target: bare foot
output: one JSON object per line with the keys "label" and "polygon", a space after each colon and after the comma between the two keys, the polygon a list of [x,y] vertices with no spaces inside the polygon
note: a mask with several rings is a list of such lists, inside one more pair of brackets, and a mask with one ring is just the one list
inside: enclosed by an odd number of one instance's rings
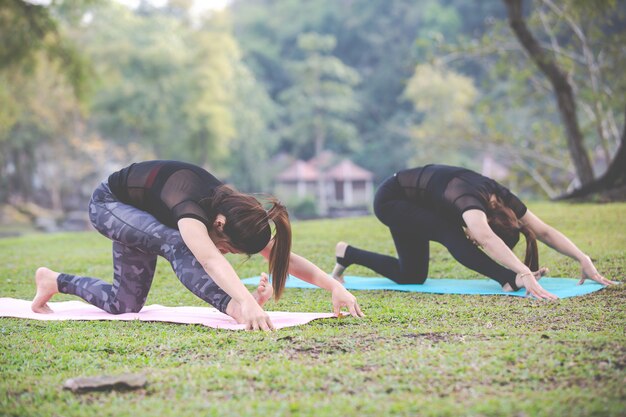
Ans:
{"label": "bare foot", "polygon": [[344,258],[345,254],[348,244],[345,242],[341,241],[336,244],[335,253],[336,257]]}
{"label": "bare foot", "polygon": [[[256,302],[262,307],[273,295],[273,289],[268,279],[267,274],[262,273],[257,289],[251,293]],[[231,299],[226,309],[225,313],[235,319],[238,323],[242,323],[241,318],[241,307],[239,303],[233,299]]]}
{"label": "bare foot", "polygon": [[341,265],[337,263],[336,263],[331,273],[331,277],[336,280],[342,284],[344,284],[345,281],[343,277],[343,274],[346,268]]}
{"label": "bare foot", "polygon": [[[343,277],[346,267],[337,263],[336,263],[331,273],[331,277],[339,282],[343,284],[345,282]],[[335,253],[336,258],[343,258],[347,249],[348,243],[341,241],[336,244]]]}
{"label": "bare foot", "polygon": [[538,282],[542,277],[547,275],[549,273],[549,269],[546,267],[540,267],[539,270],[533,273],[533,274]]}
{"label": "bare foot", "polygon": [[53,313],[53,311],[47,304],[51,297],[58,292],[57,278],[60,274],[45,267],[41,267],[37,269],[35,276],[36,288],[36,294],[32,302],[31,307],[33,312],[46,314]]}
{"label": "bare foot", "polygon": [[263,273],[262,272],[258,287],[252,294],[256,301],[261,307],[272,297],[273,293],[273,289],[269,282],[267,274]]}

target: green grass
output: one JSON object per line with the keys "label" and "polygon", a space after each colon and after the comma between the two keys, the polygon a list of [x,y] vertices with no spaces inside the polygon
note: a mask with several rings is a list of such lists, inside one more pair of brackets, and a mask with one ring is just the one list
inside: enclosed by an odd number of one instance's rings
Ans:
{"label": "green grass", "polygon": [[[626,412],[626,289],[621,285],[582,297],[546,302],[515,297],[440,295],[374,291],[355,293],[367,317],[324,320],[271,333],[220,331],[193,325],[134,322],[45,322],[0,318],[0,416],[293,416],[376,416],[399,415],[450,416],[623,416]],[[0,296],[30,299],[33,294],[32,272],[41,264],[66,272],[111,277],[110,242],[96,233],[49,234],[0,239]],[[626,266],[626,205],[573,205],[541,203],[530,206],[543,219],[563,231],[596,261],[597,266],[607,277],[623,280]],[[392,241],[383,227],[371,218],[302,222],[294,224],[294,250],[328,270],[332,267],[334,243],[340,239],[382,252],[393,253]],[[73,394],[60,388],[67,378],[144,371],[150,384],[140,391]],[[179,283],[167,263],[160,261],[148,304],[204,305]],[[330,297],[325,291],[287,289],[279,304],[269,303],[268,309],[290,311],[330,311]],[[432,244],[431,277],[477,278],[476,274],[455,263],[442,247]],[[578,276],[579,270],[575,263],[541,246],[541,264],[550,267],[553,276]],[[253,276],[267,268],[256,256],[245,262],[233,256],[233,261],[241,277]],[[374,275],[365,269],[350,268],[350,274]],[[53,301],[75,299],[60,294]]]}

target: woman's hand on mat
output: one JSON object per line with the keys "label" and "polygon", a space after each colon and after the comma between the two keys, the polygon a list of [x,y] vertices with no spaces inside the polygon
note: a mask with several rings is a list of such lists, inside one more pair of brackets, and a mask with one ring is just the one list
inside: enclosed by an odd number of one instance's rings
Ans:
{"label": "woman's hand on mat", "polygon": [[268,315],[252,297],[251,299],[245,301],[240,304],[241,308],[241,322],[246,325],[246,330],[263,330],[265,331],[274,330],[274,327]]}
{"label": "woman's hand on mat", "polygon": [[346,307],[351,315],[355,317],[365,317],[361,310],[355,297],[342,286],[338,284],[332,291],[332,301],[334,313],[338,318],[341,314],[341,308]]}
{"label": "woman's hand on mat", "polygon": [[538,271],[534,273],[530,272],[518,273],[516,276],[516,283],[518,287],[522,287],[526,289],[526,293],[531,295],[537,298],[544,299],[548,299],[553,300],[558,298],[557,296],[547,291],[542,287],[539,284],[535,275]]}
{"label": "woman's hand on mat", "polygon": [[581,261],[582,276],[578,284],[580,285],[583,284],[586,279],[590,279],[595,281],[603,285],[612,285],[617,284],[617,282],[608,280],[598,272],[590,258],[587,256]]}

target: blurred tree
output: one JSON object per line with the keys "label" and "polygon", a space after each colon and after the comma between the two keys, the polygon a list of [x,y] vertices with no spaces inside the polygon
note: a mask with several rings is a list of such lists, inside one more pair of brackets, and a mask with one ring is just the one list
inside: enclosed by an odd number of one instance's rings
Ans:
{"label": "blurred tree", "polygon": [[49,60],[59,64],[58,68],[65,77],[69,85],[73,87],[76,95],[82,99],[87,92],[87,83],[89,79],[89,67],[83,56],[79,54],[74,44],[60,32],[59,22],[69,22],[75,25],[86,9],[102,0],[79,0],[73,1],[71,6],[60,0],[52,0],[48,6],[38,5],[22,0],[3,0],[0,4],[0,71],[14,70],[32,73],[40,61],[40,57],[44,56]]}
{"label": "blurred tree", "polygon": [[42,143],[57,141],[71,133],[78,108],[77,100],[71,88],[59,72],[57,65],[48,61],[44,57],[40,57],[36,68],[29,75],[12,72],[0,74],[0,104],[2,119],[0,130],[0,155],[1,169],[0,191],[2,203],[11,202],[18,204],[33,200],[33,178],[37,163],[36,151]]}
{"label": "blurred tree", "polygon": [[[580,102],[595,121],[599,142],[607,162],[612,158],[608,137],[611,133],[609,127],[614,120],[611,108],[606,106],[605,92],[615,90],[622,92],[616,99],[622,106],[626,106],[623,98],[626,84],[622,69],[626,59],[626,54],[623,47],[626,36],[624,15],[618,15],[626,9],[616,7],[616,2],[597,1],[593,4],[576,1],[563,1],[560,5],[550,0],[541,0],[543,8],[538,8],[536,14],[544,29],[549,47],[542,46],[529,28],[523,13],[521,0],[505,0],[511,28],[524,49],[550,83],[556,98],[561,119],[565,128],[569,151],[576,168],[577,174],[583,186],[594,182],[593,171],[584,142],[577,112]],[[626,153],[622,142],[618,147],[604,177],[592,187],[584,187],[588,190],[626,185]],[[580,66],[586,74],[585,83],[589,101],[577,99],[577,94],[584,97],[585,91],[576,85],[576,77],[572,76]],[[602,77],[605,73],[607,80],[613,81],[613,85],[602,85]],[[609,57],[602,56],[605,51],[617,53]],[[611,76],[612,69],[618,72],[618,80]],[[613,135],[618,138],[617,129],[612,128]],[[621,20],[621,24],[616,26],[610,25]],[[572,44],[577,49],[572,51]]]}
{"label": "blurred tree", "polygon": [[359,81],[358,73],[330,54],[337,44],[334,36],[305,33],[298,38],[298,44],[305,53],[304,60],[290,63],[293,80],[293,85],[281,93],[280,100],[284,105],[288,123],[285,133],[286,140],[294,145],[301,157],[319,156],[326,148],[327,142],[332,137],[333,147],[353,148],[357,135],[354,124],[349,120],[360,109],[353,90]]}
{"label": "blurred tree", "polygon": [[[609,199],[618,199],[623,200],[626,192],[624,188],[626,185],[626,122],[625,122],[622,133],[619,146],[610,165],[604,174],[596,180],[584,185],[570,193],[559,197],[562,199],[585,198],[592,194],[601,193],[606,193]],[[626,121],[626,110],[624,113],[624,120]]]}
{"label": "blurred tree", "polygon": [[221,166],[228,155],[229,143],[235,133],[232,111],[234,66],[239,60],[237,44],[222,24],[202,22],[199,27],[191,27],[182,10],[173,17],[163,9],[143,7],[135,13],[122,6],[111,5],[96,12],[84,39],[102,81],[94,102],[94,120],[104,133],[122,143],[138,142],[152,147],[158,157],[187,160],[202,165]]}
{"label": "blurred tree", "polygon": [[[284,105],[287,118],[287,125],[284,132],[286,141],[294,145],[301,156],[310,156],[311,144],[314,156],[320,156],[327,146],[327,141],[332,140],[334,146],[353,147],[358,137],[356,128],[351,119],[360,108],[353,91],[359,80],[358,73],[330,54],[337,44],[333,36],[314,33],[304,33],[298,37],[298,45],[305,54],[304,60],[291,63],[294,85],[282,92],[279,98]],[[326,214],[326,194],[322,188],[324,183],[320,177],[319,183],[320,191],[320,213]]]}
{"label": "blurred tree", "polygon": [[228,169],[228,179],[244,192],[268,192],[271,188],[272,177],[275,173],[270,164],[270,159],[276,151],[279,140],[278,134],[271,131],[272,124],[276,122],[278,109],[261,84],[257,82],[252,73],[242,62],[235,66],[234,81],[235,97],[232,109],[236,133],[230,144],[230,152],[227,165]]}
{"label": "blurred tree", "polygon": [[594,176],[590,160],[583,142],[583,136],[579,127],[576,112],[576,104],[574,93],[565,73],[560,67],[554,57],[544,51],[526,25],[522,12],[522,0],[505,0],[509,15],[509,21],[513,31],[524,48],[529,54],[531,58],[549,80],[552,85],[557,101],[562,122],[565,127],[569,151],[576,168],[578,176],[583,184],[593,181]]}
{"label": "blurred tree", "polygon": [[185,106],[186,126],[189,130],[190,138],[187,148],[189,158],[202,165],[210,164],[217,167],[223,166],[230,152],[230,145],[236,134],[234,108],[236,97],[237,70],[241,65],[239,47],[230,32],[230,24],[219,15],[206,20],[200,28],[191,32],[185,43],[191,47],[192,58],[189,74],[182,74],[187,82],[186,87],[181,93],[187,96]]}
{"label": "blurred tree", "polygon": [[89,90],[90,68],[86,60],[77,50],[60,27],[60,23],[77,24],[81,15],[96,1],[85,0],[73,2],[73,8],[62,1],[53,1],[47,6],[37,5],[18,0],[3,0],[0,6],[0,203],[11,201],[17,204],[32,200],[37,160],[37,149],[44,142],[63,141],[73,130],[85,106]]}
{"label": "blurred tree", "polygon": [[436,161],[453,164],[459,156],[454,152],[465,148],[465,153],[469,150],[474,150],[471,145],[477,135],[477,127],[473,112],[478,96],[478,92],[471,78],[464,76],[453,71],[427,64],[421,64],[416,67],[414,74],[408,81],[403,97],[411,102],[422,121],[411,127],[409,134],[417,151],[410,162],[415,165],[421,165]]}
{"label": "blurred tree", "polygon": [[[529,65],[529,54],[514,36],[506,20],[495,20],[486,34],[481,39],[461,37],[450,47],[451,43],[439,43],[430,49],[431,60],[447,68],[466,68],[465,62],[472,62],[474,67],[479,68],[477,82],[482,94],[475,110],[480,133],[474,141],[496,155],[514,171],[519,171],[518,180],[530,189],[539,186],[549,197],[555,197],[580,183],[572,158],[562,158],[567,143],[562,140],[563,114],[555,104],[554,86],[535,64]],[[626,78],[622,69],[626,56],[623,46],[626,42],[626,4],[607,1],[541,0],[533,3],[533,7],[517,10],[528,31],[534,38],[546,60],[543,64],[549,63],[554,76],[558,70],[562,77],[553,79],[561,87],[564,80],[569,86],[570,95],[561,96],[561,104],[568,103],[565,107],[570,121],[574,120],[579,127],[568,130],[573,133],[576,129],[584,139],[579,145],[586,156],[590,152],[596,172],[601,173],[612,159],[619,162],[620,129],[619,119],[624,107]],[[626,163],[616,164],[623,167]]]}
{"label": "blurred tree", "polygon": [[[351,156],[362,165],[374,171],[379,180],[406,165],[416,150],[404,132],[417,121],[410,102],[401,99],[407,81],[412,75],[417,63],[425,59],[427,51],[432,44],[451,42],[463,33],[480,36],[488,29],[490,20],[507,16],[500,0],[486,0],[479,2],[463,0],[393,0],[320,0],[312,1],[290,0],[247,0],[234,2],[233,13],[237,37],[243,49],[245,59],[260,80],[266,84],[272,98],[276,99],[292,83],[286,63],[301,58],[304,52],[298,48],[298,37],[301,33],[314,32],[333,35],[338,42],[333,54],[345,64],[355,69],[364,81],[354,89],[362,108],[353,120],[358,132],[360,145]],[[463,73],[471,75],[482,69],[479,65],[466,61]],[[386,158],[378,157],[383,152]]]}
{"label": "blurred tree", "polygon": [[87,52],[94,63],[99,83],[92,107],[92,123],[108,137],[122,144],[141,143],[153,149],[158,156],[167,156],[171,140],[175,137],[180,140],[179,135],[183,130],[183,98],[180,92],[184,83],[179,71],[189,60],[188,51],[177,29],[176,21],[155,15],[149,17],[134,13],[122,5],[110,4],[95,11],[91,21],[82,33],[77,34],[83,41]]}

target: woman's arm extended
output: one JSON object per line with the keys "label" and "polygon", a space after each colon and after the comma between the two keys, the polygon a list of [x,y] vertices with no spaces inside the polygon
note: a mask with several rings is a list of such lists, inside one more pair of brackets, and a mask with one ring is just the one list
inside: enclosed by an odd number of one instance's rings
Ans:
{"label": "woman's arm extended", "polygon": [[475,240],[480,247],[486,252],[489,257],[511,270],[517,274],[516,281],[522,283],[522,285],[532,295],[539,298],[556,299],[557,297],[544,289],[540,286],[534,276],[532,271],[521,261],[517,257],[511,250],[492,230],[489,226],[486,215],[483,211],[475,209],[464,211],[462,216],[467,226],[471,238]]}
{"label": "woman's arm extended", "polygon": [[269,330],[274,328],[268,315],[259,305],[252,295],[242,283],[231,265],[219,251],[209,236],[206,226],[201,222],[192,218],[182,218],[177,223],[183,240],[194,256],[200,263],[211,279],[240,305],[241,315],[238,321],[242,322],[250,330]]}
{"label": "woman's arm extended", "polygon": [[[288,272],[292,275],[312,284],[331,292],[333,308],[335,315],[339,316],[342,307],[346,307],[351,315],[357,317],[363,317],[364,315],[361,311],[359,306],[355,297],[343,287],[340,283],[329,276],[317,266],[303,257],[291,252],[289,260],[289,267]],[[261,255],[268,259],[273,242],[272,241],[261,251]]]}
{"label": "woman's arm extended", "polygon": [[564,255],[576,260],[580,263],[582,271],[582,277],[579,283],[582,284],[585,279],[591,279],[603,285],[610,285],[616,283],[605,278],[599,274],[589,256],[580,250],[572,241],[559,231],[545,223],[529,210],[528,210],[521,220],[529,229],[535,233],[537,239]]}

